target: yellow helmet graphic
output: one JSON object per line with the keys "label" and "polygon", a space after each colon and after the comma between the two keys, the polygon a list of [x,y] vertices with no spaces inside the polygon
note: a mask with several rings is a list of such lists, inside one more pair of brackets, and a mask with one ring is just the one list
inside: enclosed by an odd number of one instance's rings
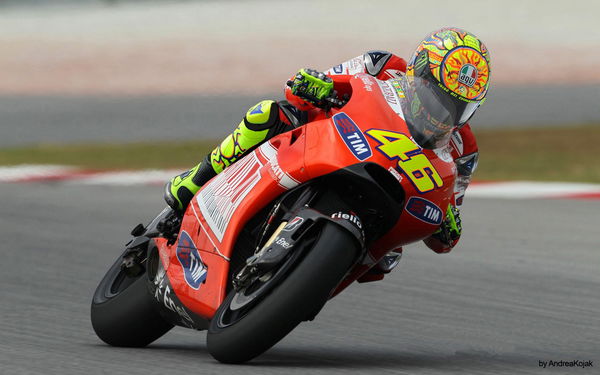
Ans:
{"label": "yellow helmet graphic", "polygon": [[418,134],[423,147],[432,148],[439,147],[449,139],[452,131],[466,123],[485,99],[490,81],[490,57],[487,48],[475,35],[457,28],[443,28],[430,34],[420,43],[408,64],[404,85],[405,92],[408,100],[409,124]]}

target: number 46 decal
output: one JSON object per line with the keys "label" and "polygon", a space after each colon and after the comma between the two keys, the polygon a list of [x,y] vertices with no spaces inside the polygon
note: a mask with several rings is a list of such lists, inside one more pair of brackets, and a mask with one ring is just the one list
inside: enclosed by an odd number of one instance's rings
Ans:
{"label": "number 46 decal", "polygon": [[422,152],[421,148],[414,143],[411,139],[404,134],[390,131],[375,129],[371,129],[365,132],[380,144],[376,148],[389,158],[393,160],[398,158],[398,166],[411,181],[420,193],[429,192],[444,185],[442,179],[429,160]]}

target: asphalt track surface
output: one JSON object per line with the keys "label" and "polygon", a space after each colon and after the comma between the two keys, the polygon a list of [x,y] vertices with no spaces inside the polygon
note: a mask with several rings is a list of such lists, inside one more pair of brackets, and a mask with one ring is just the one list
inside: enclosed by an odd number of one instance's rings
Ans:
{"label": "asphalt track surface", "polygon": [[[205,333],[177,328],[144,350],[107,347],[94,334],[88,317],[92,292],[136,223],[149,219],[162,207],[160,186],[122,187],[95,187],[58,183],[40,184],[0,184],[1,211],[2,267],[0,274],[0,374],[246,374],[322,374],[352,373],[439,374],[462,374],[597,373],[600,362],[600,281],[597,230],[600,201],[469,199],[462,210],[465,232],[461,245],[452,254],[437,255],[420,245],[408,246],[399,267],[382,282],[354,285],[328,304],[315,321],[301,324],[295,331],[267,353],[245,366],[227,366],[216,363],[205,350]],[[593,360],[594,368],[539,369],[539,360]]]}
{"label": "asphalt track surface", "polygon": [[[42,143],[103,142],[128,142],[146,140],[216,139],[224,137],[236,126],[249,107],[266,98],[281,99],[281,94],[267,94],[252,96],[163,96],[121,97],[117,96],[49,97],[0,97],[0,113],[2,117],[0,124],[0,147],[6,147]],[[569,124],[600,123],[600,108],[596,99],[600,96],[600,85],[584,86],[536,86],[494,87],[487,102],[478,112],[473,121],[474,127],[521,126],[549,126]]]}

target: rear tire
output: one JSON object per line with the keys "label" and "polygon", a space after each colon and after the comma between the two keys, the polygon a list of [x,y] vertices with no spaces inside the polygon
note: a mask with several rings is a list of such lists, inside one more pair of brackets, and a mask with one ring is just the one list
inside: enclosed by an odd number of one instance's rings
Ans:
{"label": "rear tire", "polygon": [[219,322],[230,309],[230,304],[237,291],[232,290],[218,309],[210,324],[207,336],[207,345],[209,353],[217,360],[224,363],[243,363],[263,353],[292,331],[300,322],[312,318],[326,302],[332,291],[339,283],[353,264],[359,252],[358,244],[347,231],[332,223],[326,223],[317,239],[308,253],[288,275],[239,320],[232,324],[223,326]]}
{"label": "rear tire", "polygon": [[169,331],[173,326],[165,321],[158,313],[156,304],[148,289],[148,278],[146,272],[138,276],[137,279],[126,276],[120,267],[122,259],[120,256],[101,281],[94,294],[91,309],[91,320],[93,328],[100,339],[110,345],[124,347],[145,347]]}

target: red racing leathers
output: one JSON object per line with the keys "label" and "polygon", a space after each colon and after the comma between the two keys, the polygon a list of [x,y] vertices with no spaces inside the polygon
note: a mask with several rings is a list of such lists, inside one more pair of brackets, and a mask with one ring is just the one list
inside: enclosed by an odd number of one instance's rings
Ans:
{"label": "red racing leathers", "polygon": [[[334,81],[334,88],[340,96],[350,93],[349,79],[357,73],[367,73],[381,80],[399,78],[405,73],[407,64],[404,59],[385,51],[369,51],[363,55],[356,57],[331,68],[324,72]],[[478,155],[477,143],[469,125],[467,124],[454,132],[450,142],[451,153],[457,166],[457,176],[454,199],[457,207],[461,207],[465,191],[470,181],[471,176],[477,165]],[[287,100],[298,109],[308,112],[309,120],[311,120],[311,112],[318,111],[313,105],[293,95],[290,88],[286,86],[285,93]],[[434,236],[424,239],[425,244],[437,253],[447,253],[457,244],[458,239],[449,244],[444,243]]]}

